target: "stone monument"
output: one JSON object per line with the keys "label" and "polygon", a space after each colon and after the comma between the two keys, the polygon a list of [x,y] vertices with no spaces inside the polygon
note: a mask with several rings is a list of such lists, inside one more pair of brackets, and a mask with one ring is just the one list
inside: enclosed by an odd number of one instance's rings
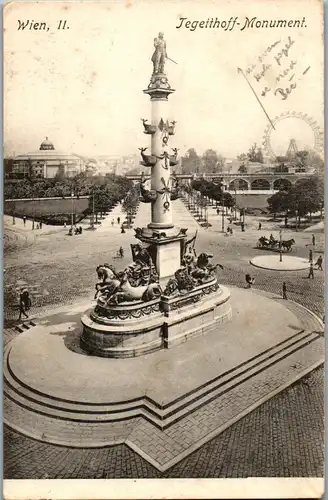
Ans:
{"label": "stone monument", "polygon": [[144,133],[151,136],[150,154],[146,154],[148,147],[141,147],[141,164],[150,169],[151,184],[150,189],[146,189],[144,179],[140,185],[141,201],[151,204],[151,220],[147,227],[135,229],[135,236],[141,242],[131,245],[133,262],[123,271],[118,271],[108,263],[97,266],[98,281],[96,289],[97,306],[82,316],[83,330],[80,343],[83,349],[92,354],[105,357],[128,357],[139,356],[163,348],[168,348],[211,330],[219,324],[231,319],[230,293],[228,289],[218,285],[216,272],[218,265],[211,264],[210,260],[213,256],[204,252],[197,256],[194,246],[196,236],[189,237],[187,228],[179,228],[174,225],[172,203],[179,196],[178,183],[171,174],[171,167],[178,163],[178,149],[170,146],[170,138],[174,135],[176,122],[168,120],[168,96],[174,92],[164,71],[167,54],[163,32],[154,39],[155,50],[152,57],[153,71],[148,88],[143,92],[151,97],[151,121],[142,118]]}
{"label": "stone monument", "polygon": [[144,133],[151,136],[151,142],[150,155],[145,154],[146,148],[140,148],[142,159],[141,164],[151,170],[151,190],[147,192],[141,187],[142,201],[151,203],[151,222],[137,234],[137,238],[149,245],[148,250],[150,252],[161,280],[173,275],[181,266],[185,235],[180,230],[174,226],[172,215],[172,200],[177,197],[177,187],[176,182],[171,175],[171,167],[178,164],[178,150],[174,148],[170,149],[170,138],[174,135],[176,121],[168,121],[168,96],[174,92],[169,83],[164,70],[167,57],[166,44],[163,33],[159,33],[158,38],[154,39],[155,50],[152,57],[153,67],[153,73],[148,87],[143,93],[150,95],[151,107],[151,121],[149,125],[143,118]]}

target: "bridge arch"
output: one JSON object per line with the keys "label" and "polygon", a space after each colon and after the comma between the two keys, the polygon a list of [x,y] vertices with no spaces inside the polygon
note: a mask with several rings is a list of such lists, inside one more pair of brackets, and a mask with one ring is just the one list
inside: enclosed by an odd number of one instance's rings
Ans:
{"label": "bridge arch", "polygon": [[229,184],[229,190],[233,191],[234,190],[249,190],[250,186],[249,187],[249,182],[244,179],[238,179],[240,178],[232,180]]}
{"label": "bridge arch", "polygon": [[258,178],[251,182],[251,190],[269,190],[271,189],[270,182],[266,179],[262,178]]}
{"label": "bridge arch", "polygon": [[278,178],[280,179],[276,179],[273,184],[273,189],[276,190],[287,190],[291,188],[292,184],[293,183],[289,180],[285,178]]}

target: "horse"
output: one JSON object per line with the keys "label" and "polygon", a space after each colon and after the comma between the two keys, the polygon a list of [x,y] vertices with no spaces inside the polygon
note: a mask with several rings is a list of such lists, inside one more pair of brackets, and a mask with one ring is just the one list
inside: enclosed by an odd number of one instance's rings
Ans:
{"label": "horse", "polygon": [[147,285],[132,287],[129,281],[128,272],[124,271],[121,278],[120,283],[119,289],[111,299],[111,302],[118,304],[119,303],[128,301],[128,302],[132,301],[141,300],[146,302],[154,299],[161,296],[162,290],[158,283],[151,283]]}
{"label": "horse", "polygon": [[220,264],[213,265],[210,263],[210,259],[213,258],[213,255],[208,253],[203,252],[201,253],[200,253],[197,259],[196,266],[200,269],[205,269],[214,270],[218,267],[222,268],[223,270],[223,266]]}
{"label": "horse", "polygon": [[95,300],[100,292],[102,294],[110,292],[110,294],[114,290],[114,294],[120,283],[120,281],[113,267],[107,264],[97,266],[96,270],[98,278],[102,281],[96,283],[95,287],[96,291],[94,298]]}
{"label": "horse", "polygon": [[292,247],[295,243],[295,241],[292,237],[292,239],[282,241],[281,243],[281,247],[287,251],[291,251]]}

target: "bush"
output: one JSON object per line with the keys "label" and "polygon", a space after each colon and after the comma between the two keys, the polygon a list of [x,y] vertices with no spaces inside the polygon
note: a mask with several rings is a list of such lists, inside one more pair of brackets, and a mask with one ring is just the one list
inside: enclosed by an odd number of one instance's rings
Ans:
{"label": "bush", "polygon": [[[64,214],[60,213],[62,214],[57,214],[41,215],[37,216],[34,218],[35,222],[41,222],[49,225],[60,226],[65,224],[66,223],[67,225],[71,225],[72,217],[71,219],[71,214]],[[74,219],[74,224],[77,224],[82,221],[85,217],[85,215],[81,214],[76,214],[75,218]],[[28,218],[31,219],[31,217]]]}

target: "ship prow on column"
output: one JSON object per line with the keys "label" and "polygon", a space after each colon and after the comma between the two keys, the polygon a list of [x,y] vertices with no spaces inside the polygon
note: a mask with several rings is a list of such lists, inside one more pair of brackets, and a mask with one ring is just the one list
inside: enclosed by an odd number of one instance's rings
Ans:
{"label": "ship prow on column", "polygon": [[207,253],[196,254],[195,247],[196,235],[188,235],[188,228],[177,228],[173,222],[172,202],[180,196],[178,182],[171,174],[171,167],[178,164],[178,149],[171,146],[170,141],[175,132],[176,122],[168,119],[168,96],[174,92],[170,85],[164,70],[167,54],[163,32],[154,39],[155,50],[152,57],[153,71],[147,90],[142,91],[150,96],[151,106],[151,119],[142,119],[145,134],[150,136],[150,146],[139,148],[141,155],[141,164],[151,171],[151,186],[148,190],[143,179],[140,184],[141,202],[151,203],[151,220],[147,227],[135,229],[135,237],[142,243],[131,245],[133,261],[124,271],[118,272],[111,266],[98,266],[97,306],[82,317],[83,331],[81,338],[81,347],[91,354],[107,357],[128,357],[139,356],[163,348],[168,348],[213,329],[215,325],[229,320],[231,316],[230,293],[228,289],[217,284],[217,266],[210,263],[212,255]]}

